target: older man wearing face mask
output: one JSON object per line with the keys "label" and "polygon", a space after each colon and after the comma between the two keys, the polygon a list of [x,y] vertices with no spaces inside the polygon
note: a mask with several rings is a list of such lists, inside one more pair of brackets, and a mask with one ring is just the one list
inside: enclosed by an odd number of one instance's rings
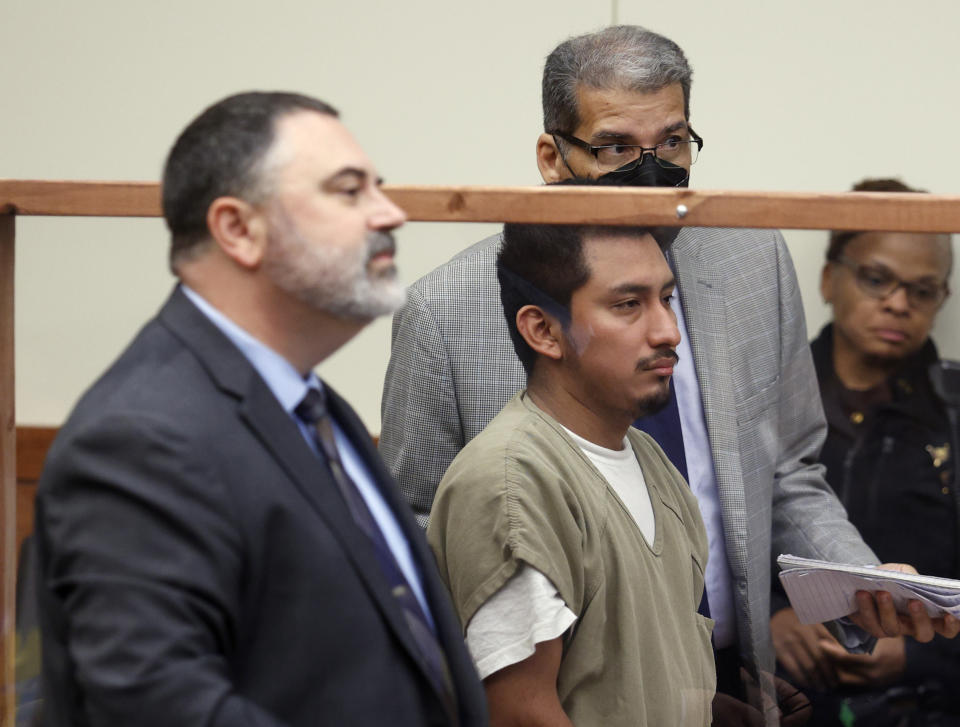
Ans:
{"label": "older man wearing face mask", "polygon": [[[740,666],[755,677],[772,672],[774,662],[769,635],[771,556],[784,552],[837,561],[876,563],[876,558],[847,520],[816,462],[825,429],[809,352],[797,280],[782,237],[774,231],[682,228],[676,235],[667,255],[678,279],[674,308],[682,335],[671,406],[645,429],[655,436],[697,495],[708,533],[710,556],[705,579],[709,612],[715,623],[719,689],[742,696]],[[423,525],[427,522],[436,487],[453,458],[524,385],[524,374],[499,311],[495,259],[501,239],[495,235],[472,246],[413,285],[406,305],[394,316],[392,350],[382,401],[381,452]],[[623,185],[685,186],[703,141],[690,126],[691,69],[682,50],[669,39],[637,26],[617,26],[563,41],[547,58],[543,75],[544,132],[537,139],[537,162],[545,183],[584,176]],[[924,613],[902,624],[886,600],[864,599],[859,619],[873,634],[907,631],[932,639],[933,627]],[[869,639],[861,630],[832,625],[849,648],[869,647]],[[777,723],[777,709],[768,708],[766,723]],[[960,625],[952,620],[937,627],[957,632]]]}

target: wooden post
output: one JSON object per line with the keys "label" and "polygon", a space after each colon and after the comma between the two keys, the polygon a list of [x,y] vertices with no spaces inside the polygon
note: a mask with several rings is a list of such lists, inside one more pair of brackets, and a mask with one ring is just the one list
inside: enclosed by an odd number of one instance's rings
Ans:
{"label": "wooden post", "polygon": [[0,727],[13,727],[15,706],[14,675],[15,643],[16,523],[16,478],[15,455],[16,441],[14,371],[14,294],[15,222],[13,214],[0,214],[0,489],[0,528],[2,535],[0,546],[0,607],[2,614],[0,621],[0,655],[2,659],[0,666]]}

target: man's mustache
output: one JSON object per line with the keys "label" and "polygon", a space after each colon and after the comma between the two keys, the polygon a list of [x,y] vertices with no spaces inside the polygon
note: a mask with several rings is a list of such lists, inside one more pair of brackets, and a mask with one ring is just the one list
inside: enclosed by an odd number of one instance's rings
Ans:
{"label": "man's mustache", "polygon": [[637,364],[637,371],[656,367],[653,364],[661,364],[666,360],[671,360],[674,366],[679,362],[679,357],[674,349],[668,347],[664,347],[656,350],[649,356],[640,360]]}
{"label": "man's mustache", "polygon": [[392,233],[383,231],[369,232],[366,239],[367,247],[367,261],[380,254],[387,252],[393,255],[396,249],[395,239]]}

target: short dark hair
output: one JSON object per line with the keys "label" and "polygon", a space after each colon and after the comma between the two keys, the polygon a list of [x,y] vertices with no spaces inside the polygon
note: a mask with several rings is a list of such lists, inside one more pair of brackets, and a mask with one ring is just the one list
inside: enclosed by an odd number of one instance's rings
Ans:
{"label": "short dark hair", "polygon": [[210,237],[205,218],[209,207],[217,197],[234,196],[256,204],[263,201],[268,190],[262,164],[273,143],[276,120],[300,109],[337,117],[338,111],[325,102],[301,94],[285,92],[246,92],[227,97],[206,109],[187,126],[176,140],[165,162],[162,185],[162,201],[164,217],[171,234],[170,264],[175,269],[178,261],[196,250],[199,245]]}
{"label": "short dark hair", "polygon": [[573,292],[588,282],[590,272],[583,255],[583,240],[587,230],[583,226],[507,223],[504,227],[502,245],[497,258],[497,275],[500,286],[500,299],[514,349],[529,379],[532,374],[537,355],[517,329],[517,312],[526,305],[536,305],[558,318],[566,330],[569,325],[569,305]]}
{"label": "short dark hair", "polygon": [[[859,192],[898,192],[923,193],[927,190],[915,189],[894,178],[867,178],[855,184],[850,191]],[[845,248],[851,240],[866,231],[830,231],[829,242],[826,253],[826,259],[830,262],[837,262],[842,256]]]}
{"label": "short dark hair", "polygon": [[[570,325],[569,307],[573,293],[589,281],[590,270],[583,253],[583,242],[588,239],[625,235],[638,237],[652,233],[648,227],[621,226],[508,223],[504,226],[502,243],[497,258],[497,271],[502,306],[513,345],[528,377],[532,374],[537,355],[517,329],[517,313],[524,305],[537,305],[558,319],[566,331]],[[594,185],[596,180],[565,180],[552,186]]]}

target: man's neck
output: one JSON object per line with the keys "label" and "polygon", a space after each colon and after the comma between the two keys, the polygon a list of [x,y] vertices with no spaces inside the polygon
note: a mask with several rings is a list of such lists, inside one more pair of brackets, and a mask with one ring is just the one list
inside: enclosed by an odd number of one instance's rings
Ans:
{"label": "man's neck", "polygon": [[574,389],[551,377],[534,375],[528,383],[527,392],[533,403],[566,428],[584,439],[607,449],[621,450],[623,439],[632,421],[629,415],[620,411],[610,411],[586,399],[579,390]]}
{"label": "man's neck", "polygon": [[240,284],[236,281],[212,281],[208,279],[184,277],[184,282],[212,306],[249,334],[287,359],[304,377],[316,366],[353,338],[365,326],[362,322],[340,319],[320,312],[272,287],[253,284]]}

